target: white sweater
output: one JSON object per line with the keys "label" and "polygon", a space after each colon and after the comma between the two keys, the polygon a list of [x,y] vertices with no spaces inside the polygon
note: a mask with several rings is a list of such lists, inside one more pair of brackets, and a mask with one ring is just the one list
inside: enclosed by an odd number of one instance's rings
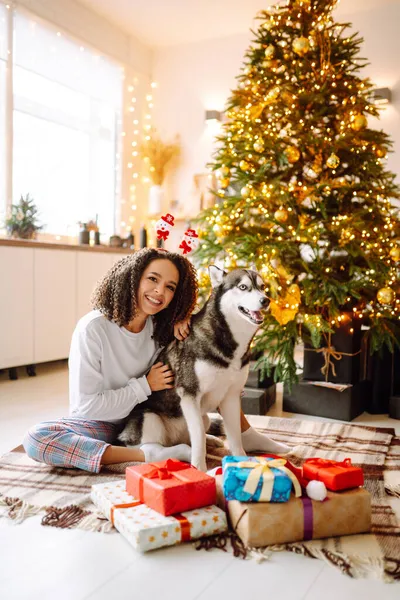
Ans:
{"label": "white sweater", "polygon": [[151,318],[147,319],[144,329],[138,333],[133,333],[109,320],[98,311],[91,311],[78,322],[72,337],[69,359],[69,378],[70,416],[112,422],[117,422],[127,416],[136,405],[147,400],[151,392],[145,375],[151,367],[158,352],[157,343],[152,339],[153,323]]}

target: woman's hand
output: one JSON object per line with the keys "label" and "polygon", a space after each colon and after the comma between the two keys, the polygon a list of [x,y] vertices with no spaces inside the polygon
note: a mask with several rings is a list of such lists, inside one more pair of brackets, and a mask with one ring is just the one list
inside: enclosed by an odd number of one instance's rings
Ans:
{"label": "woman's hand", "polygon": [[176,323],[174,326],[174,336],[180,341],[182,341],[189,335],[190,331],[190,326],[191,318],[189,317],[186,319]]}
{"label": "woman's hand", "polygon": [[170,369],[168,365],[164,365],[162,362],[158,362],[151,368],[146,378],[150,388],[153,391],[159,391],[165,389],[173,389],[174,378],[173,373]]}

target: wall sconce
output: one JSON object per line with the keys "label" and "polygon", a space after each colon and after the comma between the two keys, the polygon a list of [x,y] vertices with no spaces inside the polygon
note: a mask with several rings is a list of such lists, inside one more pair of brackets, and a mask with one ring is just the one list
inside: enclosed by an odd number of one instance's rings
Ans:
{"label": "wall sconce", "polygon": [[222,113],[216,110],[206,110],[205,117],[206,123],[212,123],[221,122],[222,120]]}
{"label": "wall sconce", "polygon": [[374,103],[380,105],[387,104],[391,102],[391,91],[389,88],[385,87],[386,88],[380,88],[372,90],[371,94],[371,98]]}

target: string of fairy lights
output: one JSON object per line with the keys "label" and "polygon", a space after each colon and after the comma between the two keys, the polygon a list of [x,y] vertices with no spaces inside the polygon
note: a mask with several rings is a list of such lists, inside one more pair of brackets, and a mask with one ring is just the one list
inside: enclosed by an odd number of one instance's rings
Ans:
{"label": "string of fairy lights", "polygon": [[[128,99],[125,114],[125,130],[121,132],[122,139],[127,136],[131,139],[130,146],[126,153],[127,157],[126,168],[129,175],[129,200],[131,215],[130,213],[127,220],[121,220],[120,225],[122,229],[129,233],[131,232],[136,222],[136,214],[138,207],[137,201],[138,183],[145,185],[149,184],[150,178],[146,175],[141,175],[141,167],[143,162],[148,163],[147,157],[141,158],[140,145],[143,140],[149,140],[151,136],[152,124],[152,110],[154,106],[153,94],[157,86],[157,82],[151,82],[148,90],[140,91],[140,83],[138,77],[132,76],[125,84],[126,88],[125,95]],[[137,94],[143,94],[145,105],[142,118],[140,116],[141,112],[138,108],[141,98]],[[126,204],[126,200],[122,200],[122,204]]]}

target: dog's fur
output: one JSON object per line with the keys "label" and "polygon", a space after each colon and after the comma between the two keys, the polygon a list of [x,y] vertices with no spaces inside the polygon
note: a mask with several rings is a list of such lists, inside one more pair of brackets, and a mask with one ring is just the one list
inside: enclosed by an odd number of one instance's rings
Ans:
{"label": "dog's fur", "polygon": [[[219,411],[223,419],[230,450],[234,455],[245,455],[241,440],[240,415],[240,395],[248,375],[250,342],[262,322],[262,316],[259,311],[267,308],[269,302],[264,293],[264,284],[259,274],[251,270],[237,269],[228,274],[216,267],[209,267],[213,290],[211,296],[202,309],[192,317],[190,334],[184,341],[175,340],[161,353],[159,360],[170,365],[175,377],[175,388],[152,393],[148,400],[133,409],[118,439],[127,445],[138,445],[151,442],[168,446],[180,443],[190,443],[192,447],[192,464],[202,470],[206,470],[206,433],[209,423],[207,412]],[[207,435],[209,442],[218,445],[219,440]]]}

